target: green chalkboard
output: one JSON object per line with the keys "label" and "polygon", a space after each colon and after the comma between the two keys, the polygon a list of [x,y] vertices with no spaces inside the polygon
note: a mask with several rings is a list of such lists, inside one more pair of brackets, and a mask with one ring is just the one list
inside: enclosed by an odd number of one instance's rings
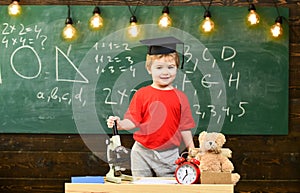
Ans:
{"label": "green chalkboard", "polygon": [[[173,35],[186,43],[177,49],[185,58],[185,68],[179,70],[175,86],[187,94],[190,101],[197,128],[193,129],[194,134],[204,130],[213,131],[221,131],[227,134],[288,134],[288,90],[289,44],[288,25],[284,23],[284,35],[278,39],[270,38],[269,29],[278,15],[275,7],[263,7],[257,9],[261,17],[260,25],[253,28],[246,25],[245,18],[248,12],[247,7],[211,7],[210,11],[215,22],[215,31],[209,35],[204,34],[197,29],[203,17],[203,6],[170,7],[170,14],[173,20],[173,27],[161,30],[156,24],[163,8],[158,6],[141,6],[137,8],[136,16],[140,25],[140,35],[136,38],[127,37],[130,14],[127,6],[102,6],[101,11],[104,21],[104,27],[99,31],[90,30],[87,23],[92,14],[94,6],[71,6],[71,16],[79,33],[78,39],[72,42],[66,42],[60,37],[67,14],[67,6],[23,6],[23,14],[17,18],[2,14],[0,20],[1,41],[0,46],[0,133],[111,133],[106,127],[106,116],[114,114],[122,117],[135,91],[142,86],[152,82],[144,67],[146,48],[139,43],[140,39]],[[287,18],[289,13],[287,8],[279,8],[280,14]],[[6,6],[0,6],[1,11],[6,10]]]}

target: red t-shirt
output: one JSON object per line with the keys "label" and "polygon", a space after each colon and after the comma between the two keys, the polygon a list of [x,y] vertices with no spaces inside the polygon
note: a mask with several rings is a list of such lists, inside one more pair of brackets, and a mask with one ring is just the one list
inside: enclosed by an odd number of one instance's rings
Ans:
{"label": "red t-shirt", "polygon": [[188,99],[184,93],[178,89],[168,90],[161,90],[154,88],[151,86],[147,86],[138,90],[134,95],[131,101],[128,110],[123,117],[130,120],[140,129],[134,133],[134,139],[149,149],[161,150],[175,147],[180,145],[182,139],[180,131],[193,128],[195,125],[189,105]]}

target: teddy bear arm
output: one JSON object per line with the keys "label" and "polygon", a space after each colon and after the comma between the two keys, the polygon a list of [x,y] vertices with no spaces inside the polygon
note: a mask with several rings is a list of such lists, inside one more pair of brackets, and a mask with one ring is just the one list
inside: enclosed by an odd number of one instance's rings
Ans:
{"label": "teddy bear arm", "polygon": [[234,167],[231,161],[226,157],[222,156],[221,160],[222,170],[224,172],[232,172],[234,169]]}
{"label": "teddy bear arm", "polygon": [[237,173],[232,173],[231,176],[232,185],[233,183],[235,186],[240,179],[240,175]]}

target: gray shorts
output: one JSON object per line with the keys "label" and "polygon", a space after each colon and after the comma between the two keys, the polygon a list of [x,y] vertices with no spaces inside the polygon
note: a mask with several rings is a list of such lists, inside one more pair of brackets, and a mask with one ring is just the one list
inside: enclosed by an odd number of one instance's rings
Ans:
{"label": "gray shorts", "polygon": [[176,148],[159,151],[146,148],[139,143],[135,142],[132,148],[131,153],[131,166],[132,176],[135,177],[154,177],[152,176],[161,177],[173,177],[176,167],[175,161],[179,156],[179,151],[177,147]]}

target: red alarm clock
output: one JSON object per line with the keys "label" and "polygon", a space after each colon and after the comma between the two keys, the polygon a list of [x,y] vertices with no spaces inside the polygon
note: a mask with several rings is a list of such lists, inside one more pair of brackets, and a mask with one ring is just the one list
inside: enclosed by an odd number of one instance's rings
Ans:
{"label": "red alarm clock", "polygon": [[175,171],[175,177],[178,183],[181,184],[195,184],[200,183],[200,168],[199,170],[200,161],[194,158],[191,158],[190,161],[187,161],[184,157],[180,157],[174,162],[178,165]]}

